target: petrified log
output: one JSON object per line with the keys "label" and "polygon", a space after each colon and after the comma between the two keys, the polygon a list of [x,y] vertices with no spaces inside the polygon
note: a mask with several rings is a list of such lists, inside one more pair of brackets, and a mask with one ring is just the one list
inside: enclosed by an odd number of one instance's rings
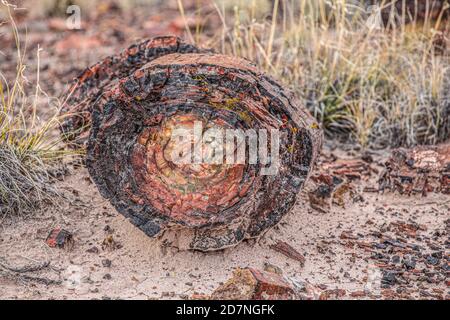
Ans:
{"label": "petrified log", "polygon": [[[297,195],[309,175],[321,145],[322,133],[312,116],[303,109],[289,92],[269,77],[261,73],[248,60],[217,54],[186,53],[166,55],[151,62],[114,84],[96,100],[92,116],[92,127],[88,147],[87,166],[102,195],[110,200],[119,211],[150,237],[160,236],[167,230],[174,230],[178,241],[189,249],[207,251],[232,246],[245,239],[256,237],[277,223],[293,206]],[[255,150],[249,141],[255,133],[258,137],[257,149],[258,159],[254,160]],[[180,129],[188,129],[185,136],[173,135]],[[221,144],[231,131],[232,143]],[[270,156],[264,157],[261,152],[266,144]],[[200,139],[196,138],[195,132],[199,133]],[[179,144],[185,148],[180,152]],[[247,139],[250,147],[245,148]]]}
{"label": "petrified log", "polygon": [[305,259],[303,255],[297,251],[297,250],[287,243],[283,241],[277,241],[276,243],[270,246],[270,248],[290,258],[299,262],[303,266],[305,262]]}
{"label": "petrified log", "polygon": [[149,62],[164,55],[175,53],[189,53],[208,52],[212,50],[202,50],[191,44],[186,43],[177,37],[173,36],[162,36],[140,42],[131,46],[119,54],[108,57],[83,71],[74,81],[67,92],[64,96],[64,103],[61,112],[64,116],[61,128],[65,140],[77,146],[85,145],[89,136],[91,121],[92,108],[98,98],[107,90],[116,84],[118,80],[128,76]]}
{"label": "petrified log", "polygon": [[388,190],[393,191],[398,191],[399,193],[409,195],[413,193],[419,193],[425,196],[429,192],[440,192],[446,194],[450,194],[450,145],[440,145],[438,146],[422,146],[411,149],[398,149],[393,151],[391,156],[385,164],[386,169],[382,174],[379,180],[379,190],[382,191]]}

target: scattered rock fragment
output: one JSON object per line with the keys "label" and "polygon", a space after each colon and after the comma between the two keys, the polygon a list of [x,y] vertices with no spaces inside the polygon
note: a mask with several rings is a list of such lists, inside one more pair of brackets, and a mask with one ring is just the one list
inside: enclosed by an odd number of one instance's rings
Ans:
{"label": "scattered rock fragment", "polygon": [[[343,231],[340,236],[340,243],[351,250],[362,249],[364,259],[368,258],[375,261],[372,269],[374,277],[370,282],[376,286],[364,293],[370,298],[377,298],[381,297],[385,299],[411,299],[419,297],[438,299],[444,298],[444,294],[438,286],[444,286],[448,275],[448,265],[444,258],[445,246],[439,243],[446,241],[448,225],[447,220],[442,228],[431,230],[426,226],[420,224],[411,219],[405,220],[398,220],[388,223],[382,223],[375,229],[376,224],[370,224],[371,231],[367,234],[360,233],[356,235],[349,231]],[[358,293],[351,292],[350,297],[359,299]],[[375,288],[381,288],[381,291],[371,291]],[[387,212],[395,213],[388,208]]]}
{"label": "scattered rock fragment", "polygon": [[233,274],[233,277],[213,292],[211,298],[215,300],[290,300],[295,298],[295,292],[293,286],[286,279],[279,275],[271,272],[261,271],[249,268],[244,269],[236,269]]}
{"label": "scattered rock fragment", "polygon": [[320,300],[321,295],[323,299],[326,296],[323,296],[323,291],[325,290],[323,285],[316,285],[318,286],[313,285],[307,281],[300,281],[292,278],[288,280],[292,283],[292,284],[296,294],[296,299],[301,300]]}
{"label": "scattered rock fragment", "polygon": [[362,179],[366,179],[371,176],[372,173],[376,173],[378,171],[371,166],[371,162],[366,158],[364,159],[341,159],[331,162],[323,164],[321,168],[322,171],[333,176],[339,177],[341,179],[345,179],[348,181],[358,180]]}
{"label": "scattered rock fragment", "polygon": [[277,241],[276,244],[270,246],[270,248],[284,255],[301,263],[302,267],[304,265],[305,261],[305,259],[303,255],[297,251],[297,250],[287,243],[283,241]]}
{"label": "scattered rock fragment", "polygon": [[108,259],[103,259],[102,261],[102,265],[103,267],[110,268],[112,264],[112,261]]}
{"label": "scattered rock fragment", "polygon": [[70,232],[59,227],[57,227],[52,230],[49,234],[46,240],[46,244],[50,247],[53,248],[62,248],[67,249],[69,250],[73,248],[74,243],[73,236]]}
{"label": "scattered rock fragment", "polygon": [[426,256],[426,263],[431,264],[429,265],[435,266],[439,264],[440,260],[437,258],[431,255],[427,255],[429,256]]}
{"label": "scattered rock fragment", "polygon": [[281,275],[283,274],[283,271],[279,267],[274,265],[267,262],[265,263],[264,264],[264,271],[275,273]]}
{"label": "scattered rock fragment", "polygon": [[347,295],[347,294],[346,290],[342,289],[328,289],[323,291],[319,298],[319,300],[326,300],[335,299],[339,299]]}
{"label": "scattered rock fragment", "polygon": [[397,283],[397,277],[395,272],[388,271],[384,271],[382,276],[381,283],[382,287],[387,288],[392,286]]}
{"label": "scattered rock fragment", "polygon": [[401,148],[393,151],[391,157],[385,162],[386,169],[381,175],[379,182],[379,191],[385,191],[398,192],[401,194],[409,195],[416,193],[425,196],[430,192],[450,194],[450,143],[449,145],[431,146],[421,146],[410,149],[405,149]]}
{"label": "scattered rock fragment", "polygon": [[112,251],[120,248],[122,246],[116,242],[112,235],[107,235],[103,241],[102,244],[102,249],[105,250]]}
{"label": "scattered rock fragment", "polygon": [[331,208],[331,203],[332,189],[330,186],[326,185],[320,185],[313,191],[308,193],[311,208],[312,208],[320,212],[325,213],[329,212]]}
{"label": "scattered rock fragment", "polygon": [[419,231],[425,231],[427,227],[419,225],[416,223],[409,223],[401,221],[397,221],[395,222],[391,222],[390,224],[390,228],[396,231],[397,235],[398,234],[406,235],[408,237],[415,238],[417,235]]}
{"label": "scattered rock fragment", "polygon": [[403,266],[408,270],[410,270],[415,269],[416,265],[416,259],[409,257],[404,257],[403,262]]}
{"label": "scattered rock fragment", "polygon": [[320,174],[319,176],[313,177],[313,181],[319,184],[316,189],[308,193],[310,204],[312,208],[318,211],[325,213],[330,212],[332,205],[336,205],[340,207],[345,208],[345,203],[350,200],[350,198],[354,196],[354,189],[350,181],[345,182],[345,180],[340,178],[341,177],[325,174]]}
{"label": "scattered rock fragment", "polygon": [[86,250],[86,252],[94,254],[98,254],[99,252],[99,251],[98,247],[94,246]]}

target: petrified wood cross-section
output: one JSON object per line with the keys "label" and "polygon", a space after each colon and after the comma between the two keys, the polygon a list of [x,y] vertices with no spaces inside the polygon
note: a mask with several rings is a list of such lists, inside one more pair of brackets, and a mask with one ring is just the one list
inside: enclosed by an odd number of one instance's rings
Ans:
{"label": "petrified wood cross-section", "polygon": [[[115,208],[150,237],[161,236],[168,228],[181,236],[189,249],[208,251],[233,246],[243,240],[256,237],[277,223],[293,206],[297,196],[309,175],[321,145],[322,134],[317,124],[309,113],[297,103],[289,91],[261,72],[247,60],[223,55],[207,53],[178,53],[161,56],[111,86],[96,98],[92,114],[92,126],[88,145],[87,166],[102,195],[111,201]],[[251,140],[246,136],[239,142],[238,136],[223,147],[212,146],[211,142],[225,141],[217,135],[205,137],[212,128],[218,133],[239,132],[267,133],[264,140],[258,140],[258,153],[266,144],[268,157],[252,162],[251,146],[246,146],[242,161],[229,161],[225,154],[237,160],[240,148]],[[199,142],[194,135],[185,137],[173,136],[180,127],[194,133],[199,125],[201,129],[200,159],[191,158],[186,162],[174,161],[174,155],[179,156],[177,146],[181,142],[189,150],[196,150]],[[213,153],[217,154],[221,147],[224,153],[220,161],[204,161]],[[276,167],[275,171],[266,169]]]}

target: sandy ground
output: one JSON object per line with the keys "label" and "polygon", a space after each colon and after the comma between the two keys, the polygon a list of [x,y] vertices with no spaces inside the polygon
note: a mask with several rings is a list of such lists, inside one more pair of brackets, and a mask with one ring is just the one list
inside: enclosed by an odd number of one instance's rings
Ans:
{"label": "sandy ground", "polygon": [[[331,212],[321,213],[311,208],[305,191],[300,194],[296,206],[275,228],[270,230],[259,239],[245,242],[234,248],[212,253],[180,251],[161,240],[149,238],[114,210],[100,195],[92,183],[86,169],[76,170],[58,185],[73,200],[62,203],[60,208],[50,207],[32,217],[8,219],[2,221],[0,229],[0,261],[9,266],[18,267],[50,262],[50,266],[39,271],[0,276],[0,298],[13,299],[186,299],[199,294],[209,294],[230,276],[236,267],[250,267],[262,269],[268,264],[280,268],[285,276],[301,281],[307,281],[319,288],[333,293],[328,298],[448,298],[448,277],[442,278],[442,272],[435,272],[436,267],[418,262],[413,271],[426,277],[410,277],[389,287],[383,286],[383,265],[374,256],[375,250],[368,244],[375,231],[389,232],[389,222],[403,221],[420,225],[418,236],[404,243],[419,243],[420,249],[419,257],[448,246],[448,227],[450,196],[431,194],[425,198],[418,196],[409,197],[389,194],[359,193],[364,199],[359,202],[348,201],[345,208],[333,206]],[[75,242],[72,250],[51,248],[46,245],[45,240],[51,229],[60,226],[73,233]],[[307,262],[303,265],[273,250],[269,246],[279,240],[285,241],[305,256]],[[37,278],[58,281],[52,285],[21,277],[25,274]],[[112,246],[104,246],[104,239],[111,235],[116,243]],[[448,255],[445,251],[441,268],[448,268]],[[395,256],[396,250],[381,247],[388,256]],[[429,272],[437,273],[438,281],[430,280]],[[339,295],[332,289],[343,289]],[[313,188],[311,181],[305,190]],[[408,256],[403,251],[402,261]],[[347,239],[354,239],[357,245],[353,243]]]}

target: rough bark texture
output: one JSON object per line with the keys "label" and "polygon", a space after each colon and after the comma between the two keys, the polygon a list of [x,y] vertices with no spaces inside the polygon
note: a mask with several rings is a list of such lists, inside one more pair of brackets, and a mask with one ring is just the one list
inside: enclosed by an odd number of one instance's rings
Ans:
{"label": "rough bark texture", "polygon": [[[102,195],[110,200],[112,204],[134,224],[151,237],[162,235],[164,230],[189,231],[190,236],[183,238],[188,249],[207,251],[233,246],[245,239],[256,237],[277,223],[293,206],[297,195],[308,177],[321,146],[322,133],[312,116],[298,104],[291,94],[269,77],[259,72],[253,64],[240,58],[214,54],[194,54],[170,54],[153,61],[120,81],[97,99],[92,116],[92,128],[88,147],[87,166]],[[202,122],[204,128],[215,127],[226,129],[267,129],[277,129],[280,135],[279,160],[279,169],[276,175],[262,175],[263,163],[249,164],[247,153],[245,164],[195,164],[181,165],[173,162],[168,155],[172,149],[171,133],[177,126],[192,127],[196,121]]]}
{"label": "rough bark texture", "polygon": [[429,192],[441,192],[445,194],[450,194],[450,145],[441,145],[439,146],[423,146],[410,149],[398,149],[394,151],[389,159],[386,163],[386,170],[382,174],[379,181],[379,187],[380,191],[390,190],[391,191],[397,191],[402,194],[420,193],[425,196]]}
{"label": "rough bark texture", "polygon": [[146,40],[131,46],[119,54],[108,57],[88,68],[77,77],[65,95],[64,100],[65,101],[61,112],[64,116],[61,128],[65,140],[78,146],[85,145],[89,136],[92,108],[98,98],[107,90],[116,84],[118,80],[128,76],[149,62],[164,55],[175,53],[185,53],[208,52],[212,50],[202,50],[191,44],[186,43],[177,37],[171,36],[165,36]]}

